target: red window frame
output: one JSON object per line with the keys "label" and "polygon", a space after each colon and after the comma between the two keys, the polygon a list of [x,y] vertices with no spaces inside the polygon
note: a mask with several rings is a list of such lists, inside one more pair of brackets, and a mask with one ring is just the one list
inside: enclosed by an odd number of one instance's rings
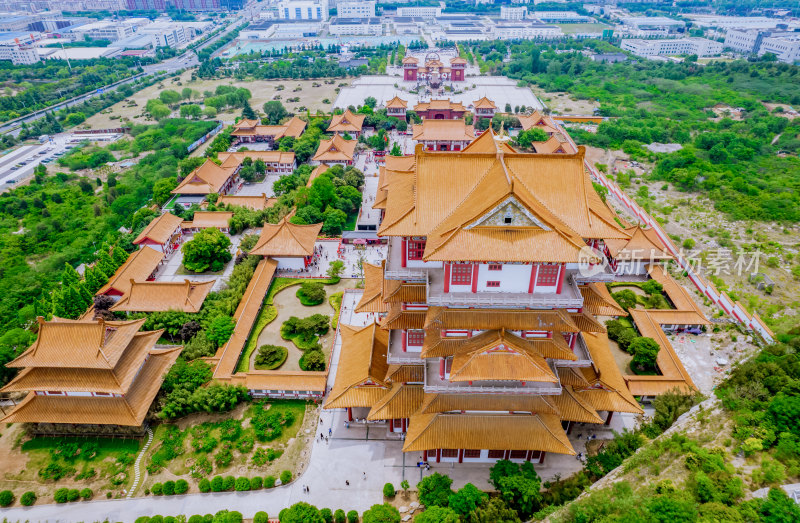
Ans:
{"label": "red window frame", "polygon": [[458,456],[458,449],[441,449],[441,457],[444,458],[457,458]]}
{"label": "red window frame", "polygon": [[491,287],[495,288],[500,287],[500,281],[487,281],[486,284],[487,287]]}
{"label": "red window frame", "polygon": [[540,265],[538,268],[537,281],[537,285],[546,286],[556,286],[558,278],[560,266],[558,265]]}
{"label": "red window frame", "polygon": [[527,456],[527,450],[512,450],[510,453],[509,459],[525,459]]}
{"label": "red window frame", "polygon": [[471,285],[472,279],[473,268],[471,264],[453,264],[451,268],[451,284],[456,285]]}
{"label": "red window frame", "polygon": [[503,459],[505,456],[505,450],[489,450],[488,453],[488,458],[491,459]]}
{"label": "red window frame", "polygon": [[425,250],[426,240],[409,240],[407,249],[408,253],[407,260],[422,260],[424,251]]}
{"label": "red window frame", "polygon": [[491,271],[498,271],[502,270],[502,264],[488,264],[488,270]]}
{"label": "red window frame", "polygon": [[412,346],[422,346],[424,341],[424,330],[407,330],[407,345]]}
{"label": "red window frame", "polygon": [[464,449],[464,458],[480,458],[481,453],[481,449]]}

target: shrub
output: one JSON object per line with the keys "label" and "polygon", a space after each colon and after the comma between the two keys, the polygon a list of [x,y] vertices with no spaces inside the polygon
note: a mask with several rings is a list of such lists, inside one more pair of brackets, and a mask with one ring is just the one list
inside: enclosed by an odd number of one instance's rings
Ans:
{"label": "shrub", "polygon": [[87,500],[91,499],[93,496],[93,491],[89,488],[85,488],[81,490],[79,494],[82,499]]}
{"label": "shrub", "polygon": [[234,490],[236,482],[235,478],[232,476],[226,476],[223,480],[223,490],[226,491],[230,491]]}
{"label": "shrub", "polygon": [[20,503],[24,506],[32,506],[36,502],[37,498],[36,494],[31,491],[27,491],[22,495],[20,499]]}
{"label": "shrub", "polygon": [[313,349],[305,352],[299,361],[299,365],[303,371],[324,371],[326,367],[326,359],[324,354],[321,350]]}
{"label": "shrub", "polygon": [[258,511],[260,512],[256,512],[253,519],[253,523],[269,523],[269,518],[267,513],[263,511]]}
{"label": "shrub", "polygon": [[347,519],[348,523],[358,523],[359,517],[358,512],[354,510],[352,510],[347,513]]}
{"label": "shrub", "polygon": [[371,508],[364,512],[362,519],[362,523],[400,523],[401,518],[398,509],[386,503],[382,504],[374,504]]}
{"label": "shrub", "polygon": [[383,488],[383,493],[384,497],[391,498],[395,496],[396,492],[395,488],[394,487],[391,483],[386,483]]}
{"label": "shrub", "polygon": [[267,344],[260,347],[254,361],[255,367],[258,370],[273,370],[278,368],[284,363],[288,356],[288,351],[285,347]]}
{"label": "shrub", "polygon": [[264,488],[273,488],[275,487],[276,479],[274,476],[267,476],[264,478],[264,482],[263,484]]}
{"label": "shrub", "polygon": [[180,479],[175,482],[174,493],[179,495],[187,493],[189,489],[189,485],[187,481],[183,479]]}
{"label": "shrub", "polygon": [[198,488],[201,493],[206,493],[211,491],[211,482],[206,478],[202,478],[198,484]]}
{"label": "shrub", "polygon": [[308,306],[320,305],[326,298],[326,292],[324,288],[324,284],[320,282],[310,281],[302,282],[300,289],[296,293],[296,295],[302,304]]}
{"label": "shrub", "polygon": [[244,477],[240,477],[235,480],[235,490],[239,492],[246,491],[250,491],[250,482],[248,478]]}
{"label": "shrub", "polygon": [[436,506],[447,506],[449,497],[453,492],[450,487],[452,483],[452,479],[445,475],[438,473],[434,473],[419,482],[417,486],[419,493],[419,501],[427,507]]}
{"label": "shrub", "polygon": [[69,489],[65,488],[60,488],[55,491],[54,495],[54,499],[56,503],[66,503],[68,499],[68,493]]}
{"label": "shrub", "polygon": [[322,508],[319,512],[325,523],[333,523],[333,514],[330,508]]}
{"label": "shrub", "polygon": [[12,491],[8,490],[3,490],[5,491],[0,492],[0,507],[8,507],[13,503],[15,498]]}
{"label": "shrub", "polygon": [[334,523],[346,523],[346,516],[345,512],[341,509],[338,509],[333,513]]}
{"label": "shrub", "polygon": [[249,482],[250,484],[250,490],[258,490],[262,488],[262,484],[263,480],[260,476],[256,476],[252,478],[251,478]]}
{"label": "shrub", "polygon": [[77,489],[69,489],[67,495],[67,499],[70,503],[71,502],[77,501],[80,497],[80,491]]}
{"label": "shrub", "polygon": [[285,470],[280,474],[280,479],[282,484],[288,484],[292,479],[292,475],[291,471]]}
{"label": "shrub", "polygon": [[211,490],[214,492],[222,492],[224,489],[224,481],[222,477],[223,476],[216,476],[212,479],[211,484]]}
{"label": "shrub", "polygon": [[169,480],[163,483],[163,494],[169,496],[173,495],[175,492],[175,482],[171,480]]}
{"label": "shrub", "polygon": [[159,482],[157,482],[152,485],[150,489],[153,495],[159,496],[163,494],[163,484]]}

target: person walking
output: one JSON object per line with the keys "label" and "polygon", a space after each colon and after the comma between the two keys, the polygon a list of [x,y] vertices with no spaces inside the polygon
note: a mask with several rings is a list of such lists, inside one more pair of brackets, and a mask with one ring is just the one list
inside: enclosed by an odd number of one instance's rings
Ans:
{"label": "person walking", "polygon": [[332,428],[329,428],[329,436],[332,436]]}

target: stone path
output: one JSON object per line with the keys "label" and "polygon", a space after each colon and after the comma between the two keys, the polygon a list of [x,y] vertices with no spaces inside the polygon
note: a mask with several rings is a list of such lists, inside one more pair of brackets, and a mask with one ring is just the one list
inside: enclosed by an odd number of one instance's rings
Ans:
{"label": "stone path", "polygon": [[146,443],[145,443],[135,461],[134,466],[134,480],[125,498],[132,498],[139,484],[141,477],[141,462],[153,440],[154,434],[151,428],[147,428],[148,438]]}

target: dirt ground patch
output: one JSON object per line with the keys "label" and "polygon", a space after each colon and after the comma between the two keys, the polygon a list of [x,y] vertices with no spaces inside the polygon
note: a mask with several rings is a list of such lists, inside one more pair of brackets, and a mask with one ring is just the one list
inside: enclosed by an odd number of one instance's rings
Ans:
{"label": "dirt ground patch", "polygon": [[[250,105],[257,111],[261,111],[264,103],[273,99],[277,95],[289,112],[304,112],[299,108],[304,107],[313,113],[319,110],[330,111],[337,94],[337,85],[348,80],[335,79],[333,84],[326,84],[323,79],[315,80],[239,80],[232,78],[223,78],[210,80],[192,79],[191,71],[186,71],[181,76],[168,79],[137,92],[132,96],[89,118],[81,127],[99,129],[119,126],[121,121],[127,119],[135,123],[148,123],[148,119],[142,113],[148,99],[157,98],[160,92],[166,89],[172,89],[179,92],[186,87],[196,90],[201,96],[194,101],[201,105],[204,91],[214,91],[218,85],[229,85],[249,89],[252,94]],[[220,112],[216,117],[220,120],[232,123],[236,117],[240,115],[240,110]],[[300,97],[298,102],[287,102],[288,98]],[[281,91],[278,86],[284,86]]]}
{"label": "dirt ground patch", "polygon": [[543,105],[550,108],[553,114],[569,114],[592,115],[595,109],[599,108],[600,104],[589,100],[580,100],[573,96],[566,93],[556,93],[548,92],[535,86],[531,86],[531,89],[534,93],[541,101]]}
{"label": "dirt ground patch", "polygon": [[773,113],[777,116],[783,117],[789,119],[800,118],[800,113],[791,106],[787,104],[769,103],[763,102],[763,104],[771,113],[777,108],[779,107],[784,111],[782,112]]}

